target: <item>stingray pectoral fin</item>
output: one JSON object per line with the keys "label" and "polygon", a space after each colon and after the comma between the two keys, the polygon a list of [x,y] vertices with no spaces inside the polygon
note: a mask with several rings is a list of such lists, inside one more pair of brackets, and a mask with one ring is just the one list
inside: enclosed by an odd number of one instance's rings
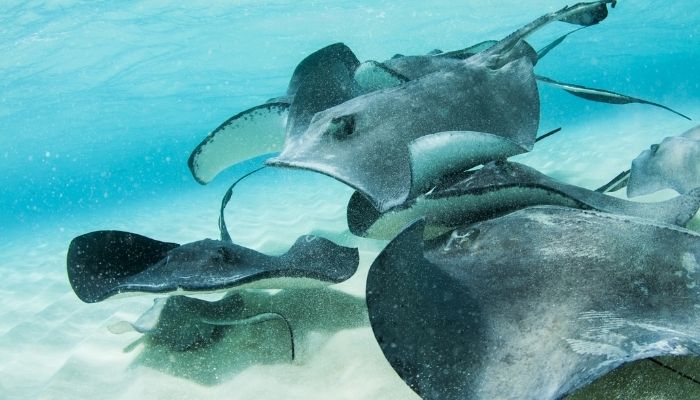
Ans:
{"label": "stingray pectoral fin", "polygon": [[651,105],[665,109],[686,119],[691,120],[691,118],[681,113],[661,104],[645,100],[606,90],[586,87],[578,85],[560,82],[543,76],[536,76],[536,79],[544,83],[564,90],[573,95],[587,100],[611,104],[628,104],[635,103]]}
{"label": "stingray pectoral fin", "polygon": [[355,80],[365,93],[371,92],[373,91],[397,86],[408,81],[408,78],[390,68],[383,64],[372,60],[361,63],[354,73]]}
{"label": "stingray pectoral fin", "polygon": [[119,231],[97,231],[75,237],[70,243],[67,256],[67,272],[70,284],[78,297],[83,301],[88,303],[97,302],[113,294],[116,287],[125,278],[144,271],[167,255],[168,251],[177,248],[179,244],[159,241],[137,234]]}
{"label": "stingray pectoral fin", "polygon": [[[577,25],[588,26],[597,24],[606,18],[608,15],[607,3],[611,3],[611,7],[615,8],[616,0],[613,0],[609,2],[602,2],[598,4],[589,5],[587,8],[582,9],[578,12],[568,14],[559,19],[561,21]],[[578,3],[582,5],[586,3]],[[577,6],[575,4],[572,8]]]}
{"label": "stingray pectoral fin", "polygon": [[527,146],[519,144],[509,139],[495,134],[471,131],[449,131],[423,136],[409,143],[412,179],[412,194],[416,195],[426,191],[439,182],[440,178],[448,174],[465,170],[493,160],[503,159],[532,150],[532,145]]}
{"label": "stingray pectoral fin", "polygon": [[290,275],[297,274],[305,277],[309,277],[330,283],[339,283],[351,277],[357,270],[359,263],[359,252],[357,248],[344,247],[324,238],[311,235],[306,235],[300,237],[290,249],[284,255],[280,256],[281,265],[290,270]]}
{"label": "stingray pectoral fin", "polygon": [[[483,352],[479,342],[483,328],[479,322],[479,310],[474,307],[475,302],[465,288],[461,287],[441,269],[426,259],[423,254],[423,238],[424,222],[418,221],[410,225],[386,246],[370,267],[366,288],[366,300],[370,322],[375,337],[386,358],[397,373],[421,398],[440,399],[472,398],[464,393],[474,388],[470,383],[479,378],[472,373]],[[456,363],[450,368],[442,368],[438,360],[449,360]],[[456,340],[456,338],[471,338],[471,340]]]}
{"label": "stingray pectoral fin", "polygon": [[196,181],[202,184],[207,184],[212,180],[222,171],[236,163],[256,156],[260,154],[279,151],[284,143],[289,104],[278,102],[276,103],[265,103],[242,112],[230,118],[215,129],[194,149],[188,160],[188,165],[191,172]]}
{"label": "stingray pectoral fin", "polygon": [[380,219],[382,215],[372,204],[368,199],[359,192],[355,191],[349,200],[346,213],[347,221],[350,232],[354,235],[362,237],[366,237],[367,231],[376,221]]}

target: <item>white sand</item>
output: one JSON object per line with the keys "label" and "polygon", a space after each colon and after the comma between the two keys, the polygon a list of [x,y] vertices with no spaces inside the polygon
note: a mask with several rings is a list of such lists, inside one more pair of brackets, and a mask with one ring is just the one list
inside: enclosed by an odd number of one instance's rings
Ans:
{"label": "white sand", "polygon": [[[345,244],[358,244],[362,250],[361,270],[351,279],[335,288],[313,292],[245,293],[246,301],[262,310],[283,312],[291,320],[297,338],[298,356],[295,362],[288,361],[287,334],[273,323],[237,328],[214,346],[199,351],[174,353],[140,344],[128,353],[123,350],[141,336],[136,333],[113,335],[105,327],[118,320],[133,321],[150,306],[154,296],[143,295],[90,304],[81,303],[71,291],[65,272],[65,255],[70,238],[95,229],[123,229],[167,241],[186,242],[219,235],[216,223],[220,191],[203,190],[112,210],[78,220],[56,221],[39,232],[20,234],[1,246],[0,293],[3,298],[0,319],[0,399],[17,399],[416,399],[416,395],[398,378],[384,358],[369,327],[362,296],[367,269],[382,244],[354,239],[346,232],[343,212],[351,190],[329,178],[312,176],[299,172],[268,172],[259,177],[260,184],[242,184],[231,203],[228,221],[235,242],[271,253],[281,253],[299,235],[318,230]],[[595,187],[629,166],[629,162],[640,150],[670,134],[678,134],[692,125],[671,117],[655,121],[659,126],[675,128],[659,132],[642,119],[642,113],[603,123],[592,122],[584,128],[569,129],[539,145],[534,153],[519,158],[554,176],[586,187]],[[617,375],[580,398],[622,398],[677,399],[700,395],[695,387],[675,374],[646,363],[631,368],[622,379]],[[700,107],[685,109],[689,113],[700,116]]]}

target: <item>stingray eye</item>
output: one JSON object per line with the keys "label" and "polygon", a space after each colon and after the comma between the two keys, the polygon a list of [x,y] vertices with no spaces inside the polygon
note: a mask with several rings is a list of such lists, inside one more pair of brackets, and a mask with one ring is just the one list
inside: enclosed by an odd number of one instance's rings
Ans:
{"label": "stingray eye", "polygon": [[659,148],[659,144],[652,144],[650,147],[651,154],[653,155],[657,152]]}
{"label": "stingray eye", "polygon": [[346,115],[331,119],[328,126],[327,133],[337,139],[343,139],[347,138],[353,134],[355,129],[355,120],[354,115]]}

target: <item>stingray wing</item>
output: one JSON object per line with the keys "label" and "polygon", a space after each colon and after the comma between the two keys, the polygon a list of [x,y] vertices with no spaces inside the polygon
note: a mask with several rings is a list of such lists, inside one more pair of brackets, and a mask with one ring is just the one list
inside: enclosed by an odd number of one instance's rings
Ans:
{"label": "stingray wing", "polygon": [[215,129],[194,149],[188,160],[188,166],[195,180],[201,184],[206,184],[213,180],[221,171],[239,162],[256,156],[260,154],[279,151],[283,145],[290,104],[279,102],[263,104],[244,111],[230,118]]}

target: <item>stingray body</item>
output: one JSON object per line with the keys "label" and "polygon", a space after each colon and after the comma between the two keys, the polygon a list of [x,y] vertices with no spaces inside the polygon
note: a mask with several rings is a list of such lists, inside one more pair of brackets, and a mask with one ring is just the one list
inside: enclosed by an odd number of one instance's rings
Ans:
{"label": "stingray body", "polygon": [[268,161],[271,165],[308,169],[334,177],[361,192],[381,212],[397,206],[429,189],[443,175],[460,171],[496,159],[501,159],[530,150],[535,140],[539,122],[539,98],[531,58],[523,53],[525,38],[549,22],[557,20],[586,24],[598,23],[607,13],[608,0],[574,5],[541,17],[484,50],[463,60],[446,58],[449,62],[440,65],[441,69],[393,87],[379,90],[357,97],[316,114],[305,132],[294,143],[286,143],[279,156]]}
{"label": "stingray body", "polygon": [[69,247],[67,259],[68,278],[76,295],[85,302],[97,302],[119,293],[134,292],[162,293],[179,290],[197,292],[208,292],[246,285],[261,288],[278,288],[341,282],[347,279],[356,271],[359,260],[358,249],[340,246],[320,237],[310,236],[301,236],[288,252],[280,256],[271,256],[225,241],[207,239],[182,245],[158,241],[141,235],[118,231],[96,231],[74,238]]}
{"label": "stingray body", "polygon": [[557,181],[528,166],[513,162],[498,161],[490,163],[475,171],[469,171],[453,177],[417,199],[381,214],[359,193],[355,193],[349,201],[347,214],[350,231],[355,235],[380,239],[391,239],[408,224],[418,218],[425,216],[428,236],[457,226],[477,222],[530,206],[539,205],[556,205],[640,217],[659,222],[684,226],[695,214],[700,206],[700,194],[684,195],[665,201],[654,203],[632,202]]}
{"label": "stingray body", "polygon": [[450,167],[459,170],[474,166],[498,156],[518,154],[529,150],[533,145],[539,123],[539,99],[529,59],[521,58],[494,70],[479,64],[461,62],[453,68],[431,74],[393,88],[380,90],[355,98],[317,114],[306,132],[293,146],[285,146],[279,157],[267,161],[273,165],[309,169],[329,175],[366,194],[378,209],[384,210],[402,203],[412,195],[427,189],[445,170],[446,163],[429,163],[427,159],[451,159]]}
{"label": "stingray body", "polygon": [[538,400],[559,399],[621,365],[639,359],[663,355],[698,354],[700,342],[700,236],[692,231],[631,217],[549,206],[529,208],[453,231],[433,241],[423,243],[423,222],[415,223],[393,240],[371,265],[367,283],[367,303],[373,332],[392,367],[423,399],[507,399]]}
{"label": "stingray body", "polygon": [[633,161],[627,184],[627,195],[631,197],[652,193],[667,188],[673,189],[680,193],[686,193],[700,186],[700,126],[697,126],[678,136],[665,138],[660,144],[654,144],[649,149],[644,151]]}

